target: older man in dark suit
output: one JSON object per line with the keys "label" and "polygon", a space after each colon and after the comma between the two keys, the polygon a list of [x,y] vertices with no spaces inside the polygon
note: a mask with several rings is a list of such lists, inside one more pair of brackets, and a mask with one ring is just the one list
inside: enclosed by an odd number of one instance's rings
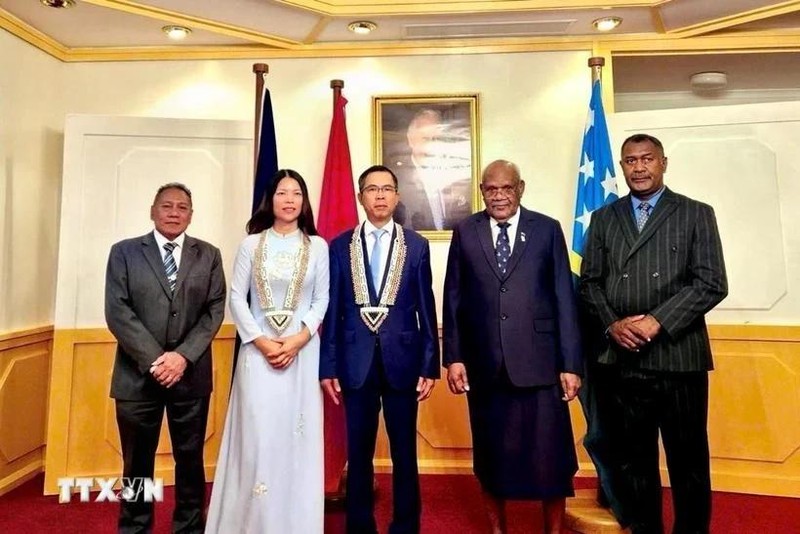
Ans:
{"label": "older man in dark suit", "polygon": [[[156,229],[146,235],[117,243],[111,248],[106,275],[105,315],[108,325],[118,342],[110,395],[116,399],[116,413],[123,455],[123,478],[153,477],[155,458],[163,416],[166,411],[175,462],[176,507],[173,516],[173,532],[202,533],[204,526],[205,484],[203,450],[212,379],[211,343],[223,320],[226,289],[220,253],[216,247],[184,234],[192,218],[191,192],[183,184],[171,183],[159,188],[151,208],[151,217]],[[122,503],[118,525],[119,533],[152,532],[153,504],[139,501],[138,497]]]}
{"label": "older man in dark suit", "polygon": [[359,178],[359,200],[367,216],[366,221],[336,238],[330,245],[330,299],[323,332],[320,360],[320,378],[323,389],[336,405],[343,398],[346,414],[348,453],[346,528],[347,534],[376,534],[378,530],[374,517],[373,468],[379,413],[383,409],[393,468],[393,516],[388,534],[419,534],[421,505],[416,451],[418,403],[428,398],[440,373],[437,327],[428,241],[415,232],[402,227],[392,219],[399,200],[396,177],[387,167],[376,165],[365,170]]}
{"label": "older man in dark suit", "polygon": [[493,534],[506,533],[504,501],[508,499],[543,500],[546,533],[560,534],[566,496],[573,495],[572,478],[578,468],[567,402],[576,397],[583,368],[576,305],[564,237],[557,221],[519,206],[525,185],[515,164],[500,159],[488,165],[483,174],[481,188],[486,210],[468,217],[455,227],[451,243],[444,289],[444,364],[448,369],[448,385],[455,394],[467,392],[473,443],[474,470],[482,487]]}
{"label": "older man in dark suit", "polygon": [[713,366],[704,315],[727,295],[727,283],[721,244],[712,207],[672,192],[662,182],[668,164],[660,140],[642,133],[627,138],[622,146],[621,166],[631,193],[594,213],[587,237],[581,271],[580,293],[587,312],[595,321],[596,333],[604,332],[608,341],[595,356],[601,369],[597,384],[608,392],[604,406],[598,406],[611,424],[608,448],[617,452],[620,468],[617,480],[619,498],[629,514],[633,534],[663,533],[658,437],[661,431],[672,488],[675,515],[674,534],[708,533],[710,524],[711,500],[707,428],[708,372]]}

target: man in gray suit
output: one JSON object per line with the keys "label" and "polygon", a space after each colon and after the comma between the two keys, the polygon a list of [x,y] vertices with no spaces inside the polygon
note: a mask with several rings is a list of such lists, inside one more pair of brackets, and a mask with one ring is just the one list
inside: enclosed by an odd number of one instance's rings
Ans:
{"label": "man in gray suit", "polygon": [[658,437],[661,432],[672,487],[675,519],[674,534],[708,533],[711,514],[711,498],[707,428],[708,396],[708,371],[714,368],[704,315],[727,295],[727,282],[721,244],[712,207],[673,192],[662,184],[667,162],[661,142],[652,136],[637,133],[623,142],[621,164],[630,194],[594,212],[588,232],[581,271],[580,297],[592,322],[586,337],[605,338],[594,355],[600,369],[596,384],[604,390],[599,408],[610,425],[608,449],[616,452],[619,470],[612,479],[624,508],[630,512],[632,534],[663,533]]}
{"label": "man in gray suit", "polygon": [[[123,478],[153,477],[155,458],[163,415],[166,410],[175,464],[175,510],[173,516],[173,532],[202,533],[205,486],[203,450],[212,381],[211,343],[223,320],[226,288],[220,253],[216,247],[184,234],[192,218],[191,192],[183,184],[169,183],[159,188],[151,208],[151,218],[156,229],[146,235],[116,243],[110,251],[106,275],[105,313],[108,326],[118,342],[110,394],[116,401],[116,412],[124,463]],[[152,532],[153,504],[142,502],[136,494],[133,499],[122,502],[118,525],[119,533]]]}

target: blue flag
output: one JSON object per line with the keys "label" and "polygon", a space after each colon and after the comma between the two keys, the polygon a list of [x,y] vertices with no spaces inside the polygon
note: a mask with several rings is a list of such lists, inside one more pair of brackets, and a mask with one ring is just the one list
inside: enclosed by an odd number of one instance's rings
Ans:
{"label": "blue flag", "polygon": [[256,212],[261,202],[263,196],[268,189],[272,180],[278,169],[276,141],[275,130],[270,93],[265,84],[263,92],[261,122],[258,143],[258,156],[255,174],[253,194],[252,213]]}
{"label": "blue flag", "polygon": [[607,127],[602,102],[600,81],[595,81],[593,86],[584,133],[578,178],[572,244],[571,265],[573,273],[579,273],[585,238],[593,212],[604,205],[614,201],[618,198],[614,166]]}
{"label": "blue flag", "polygon": [[[601,84],[597,80],[593,85],[588,114],[584,132],[578,180],[571,258],[571,270],[579,276],[586,235],[594,211],[618,199],[614,166],[607,127],[601,97]],[[610,452],[612,448],[608,440],[607,424],[598,406],[601,394],[591,361],[594,356],[588,356],[583,382],[578,394],[587,425],[587,430],[582,443],[595,466],[599,481],[598,501],[610,507],[620,524],[628,524],[627,513],[615,492],[618,483],[614,482],[620,471],[614,456]],[[590,340],[592,336],[587,335],[585,349],[591,353],[594,349]]]}

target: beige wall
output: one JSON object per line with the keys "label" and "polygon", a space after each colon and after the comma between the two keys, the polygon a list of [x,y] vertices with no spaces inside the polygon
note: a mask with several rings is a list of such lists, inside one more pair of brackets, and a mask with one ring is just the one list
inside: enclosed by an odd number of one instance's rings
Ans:
{"label": "beige wall", "polygon": [[[295,168],[309,180],[313,204],[317,206],[331,115],[330,79],[345,79],[345,94],[349,101],[347,122],[354,172],[358,173],[372,163],[372,96],[389,94],[480,93],[481,135],[481,165],[502,157],[518,162],[527,183],[525,205],[559,218],[570,235],[577,164],[590,86],[590,73],[586,65],[589,52],[542,52],[531,53],[452,56],[270,60],[267,82],[272,93],[280,165]],[[18,56],[30,56],[43,65],[34,71],[28,67],[0,120],[25,110],[31,155],[14,147],[14,158],[35,157],[37,163],[23,179],[15,167],[14,183],[24,183],[29,192],[14,191],[15,218],[9,223],[16,254],[8,254],[6,270],[14,281],[14,291],[3,295],[10,302],[29,301],[24,317],[0,316],[0,331],[52,322],[57,237],[56,210],[60,180],[64,114],[71,113],[252,120],[254,93],[253,61],[167,61],[112,63],[61,64],[4,32],[0,33],[0,59],[11,70]],[[448,243],[433,243],[434,282],[437,296],[441,294]],[[41,106],[36,95],[44,91],[39,80],[45,77],[58,83],[58,97],[50,104]],[[34,234],[40,245],[30,251],[22,245],[22,231]],[[38,199],[29,207],[26,196]],[[527,77],[525,73],[548,74]],[[20,126],[10,127],[15,135]]]}
{"label": "beige wall", "polygon": [[61,169],[63,118],[65,99],[63,95],[63,77],[65,65],[5,32],[0,30],[0,111],[0,333],[52,323],[58,238],[58,221]]}

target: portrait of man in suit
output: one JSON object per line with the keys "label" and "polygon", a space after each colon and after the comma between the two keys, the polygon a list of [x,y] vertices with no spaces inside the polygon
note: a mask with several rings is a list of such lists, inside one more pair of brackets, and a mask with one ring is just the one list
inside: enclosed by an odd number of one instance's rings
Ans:
{"label": "portrait of man in suit", "polygon": [[449,252],[444,289],[443,359],[451,392],[467,395],[473,447],[473,469],[480,483],[493,534],[506,534],[505,500],[542,500],[545,520],[544,533],[560,534],[567,496],[573,495],[572,479],[578,467],[567,401],[574,399],[580,386],[583,363],[577,319],[577,307],[564,237],[558,221],[520,206],[525,187],[516,164],[501,159],[486,166],[480,186],[486,209],[461,221],[454,229]]}
{"label": "portrait of man in suit", "polygon": [[[185,234],[193,214],[191,192],[184,184],[170,183],[159,188],[149,211],[155,229],[142,236],[120,241],[111,247],[106,273],[105,315],[108,326],[118,342],[111,385],[123,456],[123,478],[152,477],[162,420],[166,411],[175,463],[175,508],[172,521],[173,532],[202,533],[204,528],[205,484],[203,448],[212,382],[211,343],[223,320],[226,288],[220,253],[217,247]],[[151,532],[153,525],[153,504],[137,499],[122,501],[118,525],[120,533]]]}
{"label": "portrait of man in suit", "polygon": [[647,134],[635,134],[622,143],[620,164],[631,193],[594,212],[586,240],[580,278],[580,297],[589,320],[586,335],[600,340],[592,357],[597,363],[598,408],[607,428],[605,449],[615,451],[613,489],[626,512],[633,534],[663,533],[658,437],[662,437],[672,490],[676,533],[709,533],[711,514],[711,496],[707,426],[708,408],[708,372],[714,367],[704,315],[727,296],[727,281],[721,243],[712,207],[676,193],[663,184],[668,162],[661,141]]}
{"label": "portrait of man in suit", "polygon": [[401,199],[395,215],[396,221],[405,227],[420,231],[451,230],[457,222],[472,213],[474,192],[472,161],[471,117],[468,102],[452,104],[424,104],[384,105],[382,117],[383,125],[383,147],[382,160],[397,176]]}
{"label": "portrait of man in suit", "polygon": [[429,397],[440,372],[440,356],[428,241],[415,232],[399,225],[392,218],[399,201],[397,179],[386,166],[373,166],[363,171],[358,181],[358,199],[367,216],[367,220],[336,238],[330,245],[330,302],[324,323],[320,362],[320,378],[323,389],[336,405],[343,401],[346,414],[348,472],[346,487],[346,530],[348,534],[374,534],[378,532],[374,516],[373,465],[379,414],[382,408],[391,452],[393,485],[393,516],[388,532],[392,534],[415,534],[420,532],[421,503],[417,459],[417,424],[418,404]]}

